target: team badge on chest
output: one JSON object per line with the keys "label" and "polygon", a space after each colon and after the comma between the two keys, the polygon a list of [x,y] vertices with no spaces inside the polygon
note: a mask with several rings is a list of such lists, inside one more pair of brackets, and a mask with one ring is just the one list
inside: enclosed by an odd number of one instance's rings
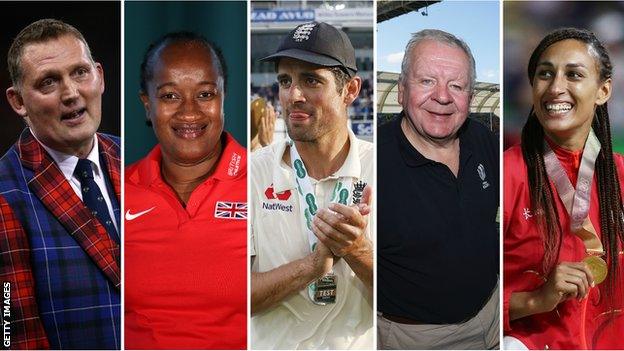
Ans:
{"label": "team badge on chest", "polygon": [[217,201],[215,208],[214,218],[235,219],[239,220],[243,219],[247,219],[247,203],[243,202],[235,202]]}

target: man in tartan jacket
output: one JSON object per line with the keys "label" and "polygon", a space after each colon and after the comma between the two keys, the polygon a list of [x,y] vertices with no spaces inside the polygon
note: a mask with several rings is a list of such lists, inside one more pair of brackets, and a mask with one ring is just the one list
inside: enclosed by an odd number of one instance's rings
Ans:
{"label": "man in tartan jacket", "polygon": [[[120,208],[120,145],[117,137],[96,133],[101,119],[101,97],[104,90],[104,79],[101,65],[93,61],[86,40],[76,28],[57,20],[45,19],[30,24],[17,35],[8,53],[8,66],[13,85],[5,91],[10,104],[16,113],[23,118],[27,126],[16,142],[0,160],[0,278],[3,288],[2,320],[4,328],[3,347],[17,349],[120,349]],[[75,171],[78,165],[87,163],[90,171]]]}

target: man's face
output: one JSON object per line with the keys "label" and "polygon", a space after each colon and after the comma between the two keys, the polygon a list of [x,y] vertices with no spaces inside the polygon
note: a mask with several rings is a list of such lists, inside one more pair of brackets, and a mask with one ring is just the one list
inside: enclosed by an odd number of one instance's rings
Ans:
{"label": "man's face", "polygon": [[154,127],[155,134],[161,146],[164,157],[169,161],[182,165],[193,165],[220,154],[220,136],[223,130],[223,79],[219,74],[218,63],[209,48],[193,43],[172,43],[161,49],[154,67],[153,78],[147,82],[148,94],[141,97],[148,116]]}
{"label": "man's face", "polygon": [[410,57],[409,71],[404,73],[404,77],[398,88],[398,101],[414,124],[419,135],[427,139],[438,142],[454,139],[457,132],[468,116],[471,96],[469,72],[470,70],[469,59],[462,49],[432,40],[424,40],[419,43],[408,53]]}
{"label": "man's face", "polygon": [[23,50],[21,61],[22,78],[20,88],[12,87],[7,90],[7,96],[14,110],[24,118],[33,132],[42,143],[56,150],[72,154],[91,151],[93,136],[99,126],[101,118],[101,96],[104,90],[103,72],[100,64],[92,62],[85,46],[80,40],[71,35],[65,35],[58,38],[39,43],[28,44]]}
{"label": "man's face", "polygon": [[290,138],[296,141],[313,142],[326,135],[332,135],[329,133],[346,127],[346,105],[352,101],[346,101],[346,93],[344,88],[340,94],[337,90],[334,75],[329,69],[294,59],[284,58],[279,61],[277,78],[279,85],[279,97],[283,110],[283,115]]}

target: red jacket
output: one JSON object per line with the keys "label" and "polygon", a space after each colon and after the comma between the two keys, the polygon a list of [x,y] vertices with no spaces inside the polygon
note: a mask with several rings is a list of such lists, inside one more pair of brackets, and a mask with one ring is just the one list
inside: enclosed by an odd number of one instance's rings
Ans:
{"label": "red jacket", "polygon": [[[624,258],[620,247],[619,263],[620,271],[615,297],[615,309],[621,311],[613,314],[605,298],[601,299],[601,294],[605,294],[606,282],[592,288],[587,299],[582,300],[570,299],[560,303],[554,311],[529,316],[509,322],[509,302],[512,292],[522,292],[535,290],[543,284],[542,276],[548,276],[548,272],[543,272],[542,261],[544,253],[543,242],[539,233],[533,210],[530,204],[527,171],[520,146],[515,146],[504,152],[504,281],[503,312],[504,334],[520,339],[529,349],[624,349],[624,343],[624,279]],[[586,257],[584,242],[570,231],[569,216],[552,183],[558,214],[564,234],[558,261],[577,262]],[[581,155],[558,148],[553,148],[573,184],[575,184]],[[593,177],[590,210],[589,216],[600,237],[601,234],[597,188],[597,179]],[[624,157],[616,154],[614,158],[623,194],[624,192]],[[612,314],[615,318],[608,320]]]}

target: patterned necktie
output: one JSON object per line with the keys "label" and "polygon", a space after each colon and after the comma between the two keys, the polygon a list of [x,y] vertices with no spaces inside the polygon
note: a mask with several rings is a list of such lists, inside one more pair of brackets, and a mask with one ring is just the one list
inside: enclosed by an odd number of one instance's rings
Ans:
{"label": "patterned necktie", "polygon": [[104,227],[112,240],[118,242],[118,236],[112,220],[109,213],[107,205],[100,189],[94,179],[91,160],[86,159],[79,159],[73,174],[78,178],[81,184],[81,189],[83,202]]}

